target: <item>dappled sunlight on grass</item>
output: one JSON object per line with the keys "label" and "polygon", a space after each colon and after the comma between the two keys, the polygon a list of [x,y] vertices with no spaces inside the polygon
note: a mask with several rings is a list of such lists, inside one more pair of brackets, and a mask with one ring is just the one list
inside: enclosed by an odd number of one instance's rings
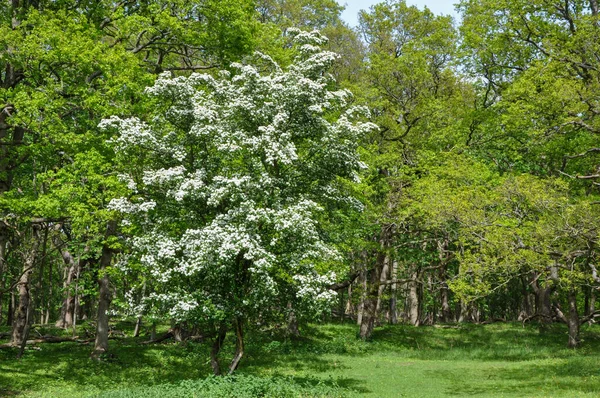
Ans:
{"label": "dappled sunlight on grass", "polygon": [[[600,326],[585,327],[582,332],[583,342],[581,348],[573,350],[566,349],[566,331],[563,325],[556,325],[542,333],[535,326],[515,324],[471,325],[447,325],[435,327],[383,326],[375,330],[372,341],[364,342],[356,337],[357,327],[350,324],[328,324],[304,328],[302,339],[291,339],[282,334],[248,333],[247,352],[238,374],[263,380],[286,380],[282,385],[292,384],[307,388],[328,388],[332,391],[343,391],[344,396],[410,397],[463,396],[543,397],[595,397],[600,395]],[[28,349],[21,362],[14,359],[15,350],[0,350],[0,395],[7,396],[19,392],[29,396],[66,397],[95,396],[102,391],[125,389],[203,379],[210,374],[208,343],[140,345],[141,339],[125,338],[109,342],[114,356],[103,362],[89,360],[90,346],[73,343],[43,344],[37,349]],[[228,341],[222,351],[222,362],[227,361],[234,351],[233,341]]]}

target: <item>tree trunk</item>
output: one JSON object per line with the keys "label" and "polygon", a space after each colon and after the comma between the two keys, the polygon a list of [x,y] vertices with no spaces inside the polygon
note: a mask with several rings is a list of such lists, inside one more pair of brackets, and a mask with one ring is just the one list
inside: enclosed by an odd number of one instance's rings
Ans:
{"label": "tree trunk", "polygon": [[47,325],[48,323],[49,325],[52,309],[53,287],[54,282],[53,279],[53,262],[51,261],[49,262],[48,273],[48,299],[46,303],[46,309],[44,321],[43,323]]}
{"label": "tree trunk", "polygon": [[541,323],[546,325],[552,323],[552,313],[551,298],[552,288],[548,287],[538,287],[535,292],[536,296],[536,313],[540,318]]}
{"label": "tree trunk", "polygon": [[449,302],[449,289],[445,279],[443,280],[440,292],[441,310],[441,322],[444,323],[451,322],[453,317],[452,316],[452,311]]}
{"label": "tree trunk", "polygon": [[599,8],[597,0],[590,0],[590,8],[593,16],[598,16],[599,10]]}
{"label": "tree trunk", "polygon": [[547,286],[545,287],[540,284],[538,280],[540,275],[534,273],[533,277],[533,281],[531,285],[533,288],[535,296],[535,303],[536,311],[535,315],[539,318],[542,331],[548,325],[552,323],[552,308],[551,295],[553,291],[553,286]]}
{"label": "tree trunk", "polygon": [[579,342],[579,329],[580,327],[578,310],[577,305],[577,293],[575,289],[570,289],[568,296],[569,307],[568,328],[569,332],[568,345],[569,348],[574,348],[578,346]]}
{"label": "tree trunk", "polygon": [[417,270],[414,270],[411,275],[411,279],[408,284],[409,286],[409,292],[408,309],[409,321],[412,325],[417,326],[419,325],[419,310],[420,304],[419,300],[418,283],[419,274]]}
{"label": "tree trunk", "polygon": [[151,327],[150,334],[150,340],[154,341],[155,339],[156,341],[156,322],[153,322]]}
{"label": "tree trunk", "polygon": [[461,299],[457,305],[457,310],[458,314],[457,321],[458,323],[462,323],[466,321],[468,317],[468,306],[466,302],[465,304],[465,301]]}
{"label": "tree trunk", "polygon": [[[44,278],[47,253],[48,235],[48,227],[45,226],[42,242],[42,248],[40,256],[41,258],[39,266],[39,275],[35,291],[37,294],[37,299],[41,301],[35,303],[35,307],[39,309],[39,323],[43,324],[44,322],[45,309],[47,308],[51,298],[47,295],[48,291],[47,287],[51,286],[52,282],[50,279],[44,285]],[[35,323],[34,313],[30,314],[31,323]]]}
{"label": "tree trunk", "polygon": [[[4,292],[6,285],[6,272],[8,268],[6,264],[6,254],[7,242],[5,234],[6,233],[5,229],[4,222],[0,221],[0,292]],[[0,293],[0,324],[2,323],[3,315],[4,293]]]}
{"label": "tree trunk", "polygon": [[210,355],[211,361],[210,359],[212,369],[215,376],[220,376],[221,374],[220,368],[218,360],[218,355],[220,351],[224,341],[226,337],[227,330],[225,326],[221,325],[217,336],[213,342]]}
{"label": "tree trunk", "polygon": [[[390,324],[398,324],[397,297],[398,287],[395,281],[391,286],[390,309],[389,307],[390,315],[389,320]],[[391,280],[397,280],[398,268],[398,263],[395,259],[392,263],[392,267]]]}
{"label": "tree trunk", "polygon": [[369,272],[368,279],[369,281],[363,307],[363,313],[360,326],[360,337],[364,340],[369,339],[373,331],[378,314],[377,310],[379,305],[381,291],[381,279],[384,269],[389,266],[389,258],[386,252],[389,245],[389,240],[391,236],[391,226],[387,225],[382,227],[382,232],[380,242],[380,252],[378,253],[376,263],[374,269]]}
{"label": "tree trunk", "polygon": [[234,357],[230,366],[228,374],[231,375],[237,368],[242,357],[243,357],[244,351],[243,328],[243,322],[241,318],[237,318],[235,322],[236,338],[236,349]]}
{"label": "tree trunk", "polygon": [[100,355],[108,351],[108,342],[109,322],[108,311],[111,300],[110,284],[108,274],[106,270],[111,264],[113,252],[107,241],[111,237],[115,235],[117,225],[115,220],[109,221],[105,235],[105,241],[102,248],[102,253],[99,266],[99,280],[98,278],[99,293],[97,319],[96,335],[92,357],[98,359]]}
{"label": "tree trunk", "polygon": [[363,305],[360,329],[360,337],[364,340],[369,339],[373,331],[376,316],[377,296],[379,289],[379,275],[378,268],[376,265],[375,269],[369,271],[367,289]]}
{"label": "tree trunk", "polygon": [[[590,293],[590,298],[589,311],[586,315],[590,316],[595,313],[596,303],[596,296],[595,289],[596,288],[592,287]],[[594,317],[590,318],[589,325],[593,324],[594,322]]]}
{"label": "tree trunk", "polygon": [[287,303],[288,313],[288,321],[287,328],[288,334],[289,334],[296,337],[300,336],[298,321],[292,306],[292,302],[291,301]]}
{"label": "tree trunk", "polygon": [[446,323],[452,321],[452,311],[449,302],[449,288],[447,283],[448,275],[448,263],[450,260],[450,255],[448,250],[449,242],[449,238],[447,235],[446,238],[438,242],[438,248],[440,264],[440,269],[439,274],[441,286],[440,289],[440,295],[441,315],[440,319],[442,323]]}
{"label": "tree trunk", "polygon": [[518,321],[522,321],[531,317],[532,315],[532,309],[530,303],[530,297],[529,293],[527,289],[527,281],[525,277],[521,277],[521,283],[522,287],[521,292],[522,295],[520,309],[517,319]]}
{"label": "tree trunk", "polygon": [[362,321],[364,312],[365,301],[367,296],[367,271],[363,270],[360,275],[361,287],[361,293],[360,300],[358,305],[357,314],[357,324],[358,326],[362,325]]}
{"label": "tree trunk", "polygon": [[347,298],[344,313],[347,314],[352,317],[354,314],[352,302],[352,284],[349,284],[347,290],[348,297]]}
{"label": "tree trunk", "polygon": [[77,274],[77,263],[71,254],[66,250],[61,250],[61,254],[66,267],[66,278],[63,285],[66,295],[63,301],[59,318],[56,322],[55,326],[61,328],[67,328],[72,326],[73,322],[75,307],[75,292],[73,292],[72,286]]}
{"label": "tree trunk", "polygon": [[382,297],[385,290],[387,286],[386,282],[387,282],[390,271],[390,257],[386,254],[384,258],[379,280],[379,284],[377,298],[376,310],[376,314],[379,314],[381,310]]}
{"label": "tree trunk", "polygon": [[133,337],[139,337],[140,332],[142,323],[142,316],[139,316],[136,321],[134,331]]}
{"label": "tree trunk", "polygon": [[29,336],[31,324],[32,322],[31,317],[33,310],[33,306],[30,305],[27,309],[26,323],[25,326],[22,339],[16,358],[19,359],[23,356],[25,348],[27,344],[27,341]]}
{"label": "tree trunk", "polygon": [[[53,238],[53,243],[55,247],[60,249],[61,256],[65,265],[65,276],[63,285],[63,289],[66,295],[64,298],[59,318],[56,322],[56,327],[65,328],[69,328],[75,323],[77,302],[79,298],[77,290],[78,284],[78,278],[84,263],[88,260],[82,260],[81,254],[77,260],[69,251],[64,248],[65,244],[60,238],[59,231]],[[84,253],[89,252],[89,247],[84,247]]]}
{"label": "tree trunk", "polygon": [[19,302],[17,308],[17,313],[13,323],[12,334],[12,339],[11,341],[13,345],[20,345],[26,338],[26,328],[30,320],[30,307],[31,303],[30,288],[30,279],[37,257],[37,253],[40,244],[39,229],[39,225],[32,225],[32,246],[28,255],[23,264],[23,268],[22,273],[17,284],[17,289],[19,293]]}
{"label": "tree trunk", "polygon": [[8,307],[6,323],[6,326],[12,326],[14,322],[14,309],[16,305],[15,293],[14,289],[11,289],[9,302]]}

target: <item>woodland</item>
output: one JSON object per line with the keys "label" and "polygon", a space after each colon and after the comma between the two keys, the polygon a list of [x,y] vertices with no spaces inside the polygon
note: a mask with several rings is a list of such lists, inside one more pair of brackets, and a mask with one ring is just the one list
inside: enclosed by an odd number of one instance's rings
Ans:
{"label": "woodland", "polygon": [[597,396],[600,392],[599,264],[600,190],[600,21],[598,0],[459,0],[456,19],[395,0],[386,0],[360,12],[356,28],[340,19],[344,7],[333,0],[8,0],[0,2],[0,396],[212,397],[405,396]]}

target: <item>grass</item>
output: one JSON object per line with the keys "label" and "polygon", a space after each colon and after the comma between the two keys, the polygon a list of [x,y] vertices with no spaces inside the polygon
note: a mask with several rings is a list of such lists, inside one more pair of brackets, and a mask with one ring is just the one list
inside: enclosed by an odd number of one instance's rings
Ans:
{"label": "grass", "polygon": [[[520,324],[464,325],[449,327],[434,327],[386,326],[376,330],[371,342],[362,342],[356,338],[356,326],[348,324],[327,324],[307,328],[302,339],[293,341],[277,336],[256,333],[248,335],[247,350],[236,380],[205,379],[210,373],[207,344],[195,343],[142,346],[134,339],[111,340],[111,349],[115,356],[101,363],[89,359],[90,347],[73,343],[41,344],[37,350],[29,349],[21,361],[14,360],[14,350],[0,350],[0,396],[51,397],[166,397],[323,396],[423,397],[600,397],[600,326],[587,327],[582,330],[583,344],[576,350],[566,349],[566,328],[559,324],[542,334],[533,325],[523,328]],[[224,358],[234,352],[230,341],[224,349]]]}

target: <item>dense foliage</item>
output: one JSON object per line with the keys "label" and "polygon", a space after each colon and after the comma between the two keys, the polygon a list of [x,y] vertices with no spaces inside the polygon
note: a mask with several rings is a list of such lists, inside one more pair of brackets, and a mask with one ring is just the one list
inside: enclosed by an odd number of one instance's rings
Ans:
{"label": "dense foliage", "polygon": [[[461,0],[457,5],[460,21],[409,5],[403,0],[387,0],[359,13],[359,27],[351,28],[341,20],[342,6],[332,0],[54,1],[0,2],[0,321],[12,329],[4,348],[15,348],[22,357],[34,324],[53,324],[80,340],[81,320],[93,320],[94,359],[110,358],[111,320],[134,319],[136,338],[146,325],[151,342],[206,340],[213,372],[221,375],[220,353],[229,333],[234,335],[236,349],[228,373],[234,372],[245,354],[245,335],[253,330],[298,336],[308,321],[339,318],[357,322],[360,338],[369,341],[382,323],[423,324],[508,321],[537,322],[545,332],[555,323],[568,325],[568,347],[580,346],[580,326],[594,323],[600,278],[597,271],[600,218],[600,18],[597,0]],[[157,337],[156,327],[169,322],[171,328]]]}

